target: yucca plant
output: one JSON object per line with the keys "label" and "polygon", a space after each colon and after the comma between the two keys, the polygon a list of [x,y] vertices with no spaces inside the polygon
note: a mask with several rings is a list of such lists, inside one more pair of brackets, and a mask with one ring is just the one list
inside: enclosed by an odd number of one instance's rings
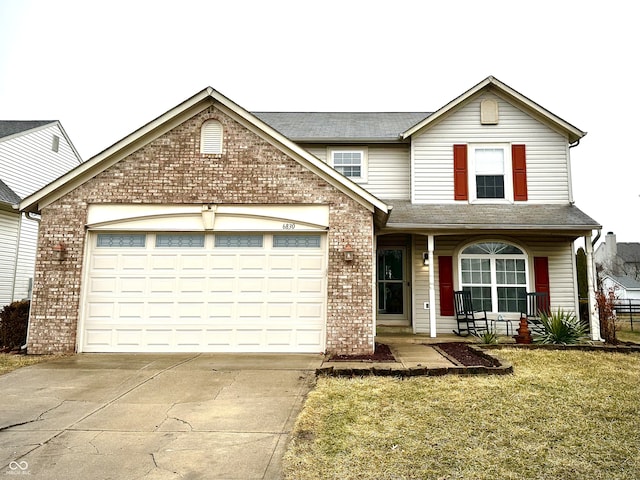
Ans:
{"label": "yucca plant", "polygon": [[475,335],[478,339],[480,343],[485,344],[497,344],[498,342],[498,337],[496,333],[492,331],[488,330],[486,330],[479,334],[476,333]]}
{"label": "yucca plant", "polygon": [[534,342],[545,344],[573,344],[578,343],[585,334],[585,328],[573,312],[566,312],[560,308],[555,312],[548,314],[541,312],[540,319],[545,331],[544,334],[534,336]]}

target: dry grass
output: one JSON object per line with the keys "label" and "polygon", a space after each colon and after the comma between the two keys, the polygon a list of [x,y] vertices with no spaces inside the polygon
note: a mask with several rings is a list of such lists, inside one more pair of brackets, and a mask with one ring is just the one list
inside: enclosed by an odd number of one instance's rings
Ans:
{"label": "dry grass", "polygon": [[640,435],[638,428],[640,417],[640,355],[593,352],[500,350],[499,355],[515,365],[515,374],[510,376],[444,377],[416,377],[404,380],[385,378],[342,379],[320,378],[297,421],[293,440],[285,457],[286,479],[360,479],[392,480],[427,479],[635,479],[640,478]]}
{"label": "dry grass", "polygon": [[0,354],[0,375],[5,374],[19,368],[32,365],[55,358],[59,358],[59,356],[49,355],[29,355],[7,354]]}
{"label": "dry grass", "polygon": [[631,342],[635,343],[640,344],[640,325],[633,327],[636,329],[633,331],[625,329],[617,331],[616,334],[618,340],[626,342]]}

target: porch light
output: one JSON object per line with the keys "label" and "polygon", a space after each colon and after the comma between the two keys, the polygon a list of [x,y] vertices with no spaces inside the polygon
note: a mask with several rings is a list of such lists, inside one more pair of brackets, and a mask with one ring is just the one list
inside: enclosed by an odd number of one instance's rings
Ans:
{"label": "porch light", "polygon": [[424,266],[428,266],[429,264],[429,253],[427,252],[423,252],[422,254],[423,264]]}
{"label": "porch light", "polygon": [[351,245],[347,244],[344,248],[343,250],[344,256],[345,261],[349,262],[353,261],[354,257],[354,251]]}
{"label": "porch light", "polygon": [[62,261],[64,258],[66,254],[67,248],[65,244],[61,242],[55,245],[54,244],[53,250],[56,256],[57,260]]}

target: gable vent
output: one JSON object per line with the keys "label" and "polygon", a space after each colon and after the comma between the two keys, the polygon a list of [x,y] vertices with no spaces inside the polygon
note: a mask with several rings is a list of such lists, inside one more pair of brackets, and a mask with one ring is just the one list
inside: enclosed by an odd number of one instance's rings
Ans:
{"label": "gable vent", "polygon": [[484,99],[481,103],[481,125],[497,125],[499,120],[498,106],[498,102],[493,99]]}
{"label": "gable vent", "polygon": [[201,153],[210,154],[218,154],[222,153],[222,126],[219,121],[209,120],[204,123],[201,130]]}

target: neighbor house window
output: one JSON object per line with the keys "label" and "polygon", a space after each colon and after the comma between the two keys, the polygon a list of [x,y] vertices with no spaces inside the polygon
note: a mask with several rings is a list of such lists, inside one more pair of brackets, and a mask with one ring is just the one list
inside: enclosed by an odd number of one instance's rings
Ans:
{"label": "neighbor house window", "polygon": [[367,153],[366,149],[330,149],[330,161],[335,170],[347,177],[353,180],[366,181],[366,161]]}
{"label": "neighbor house window", "polygon": [[462,290],[470,291],[475,309],[490,312],[510,313],[526,312],[527,272],[527,258],[523,251],[514,245],[501,242],[481,242],[467,247],[460,253],[460,282]]}
{"label": "neighbor house window", "polygon": [[222,154],[222,149],[223,131],[221,123],[215,120],[208,120],[202,125],[201,132],[201,153],[210,154]]}
{"label": "neighbor house window", "polygon": [[512,181],[510,148],[505,145],[469,145],[469,161],[470,165],[469,172],[470,176],[469,181],[471,200],[513,200],[513,194]]}

